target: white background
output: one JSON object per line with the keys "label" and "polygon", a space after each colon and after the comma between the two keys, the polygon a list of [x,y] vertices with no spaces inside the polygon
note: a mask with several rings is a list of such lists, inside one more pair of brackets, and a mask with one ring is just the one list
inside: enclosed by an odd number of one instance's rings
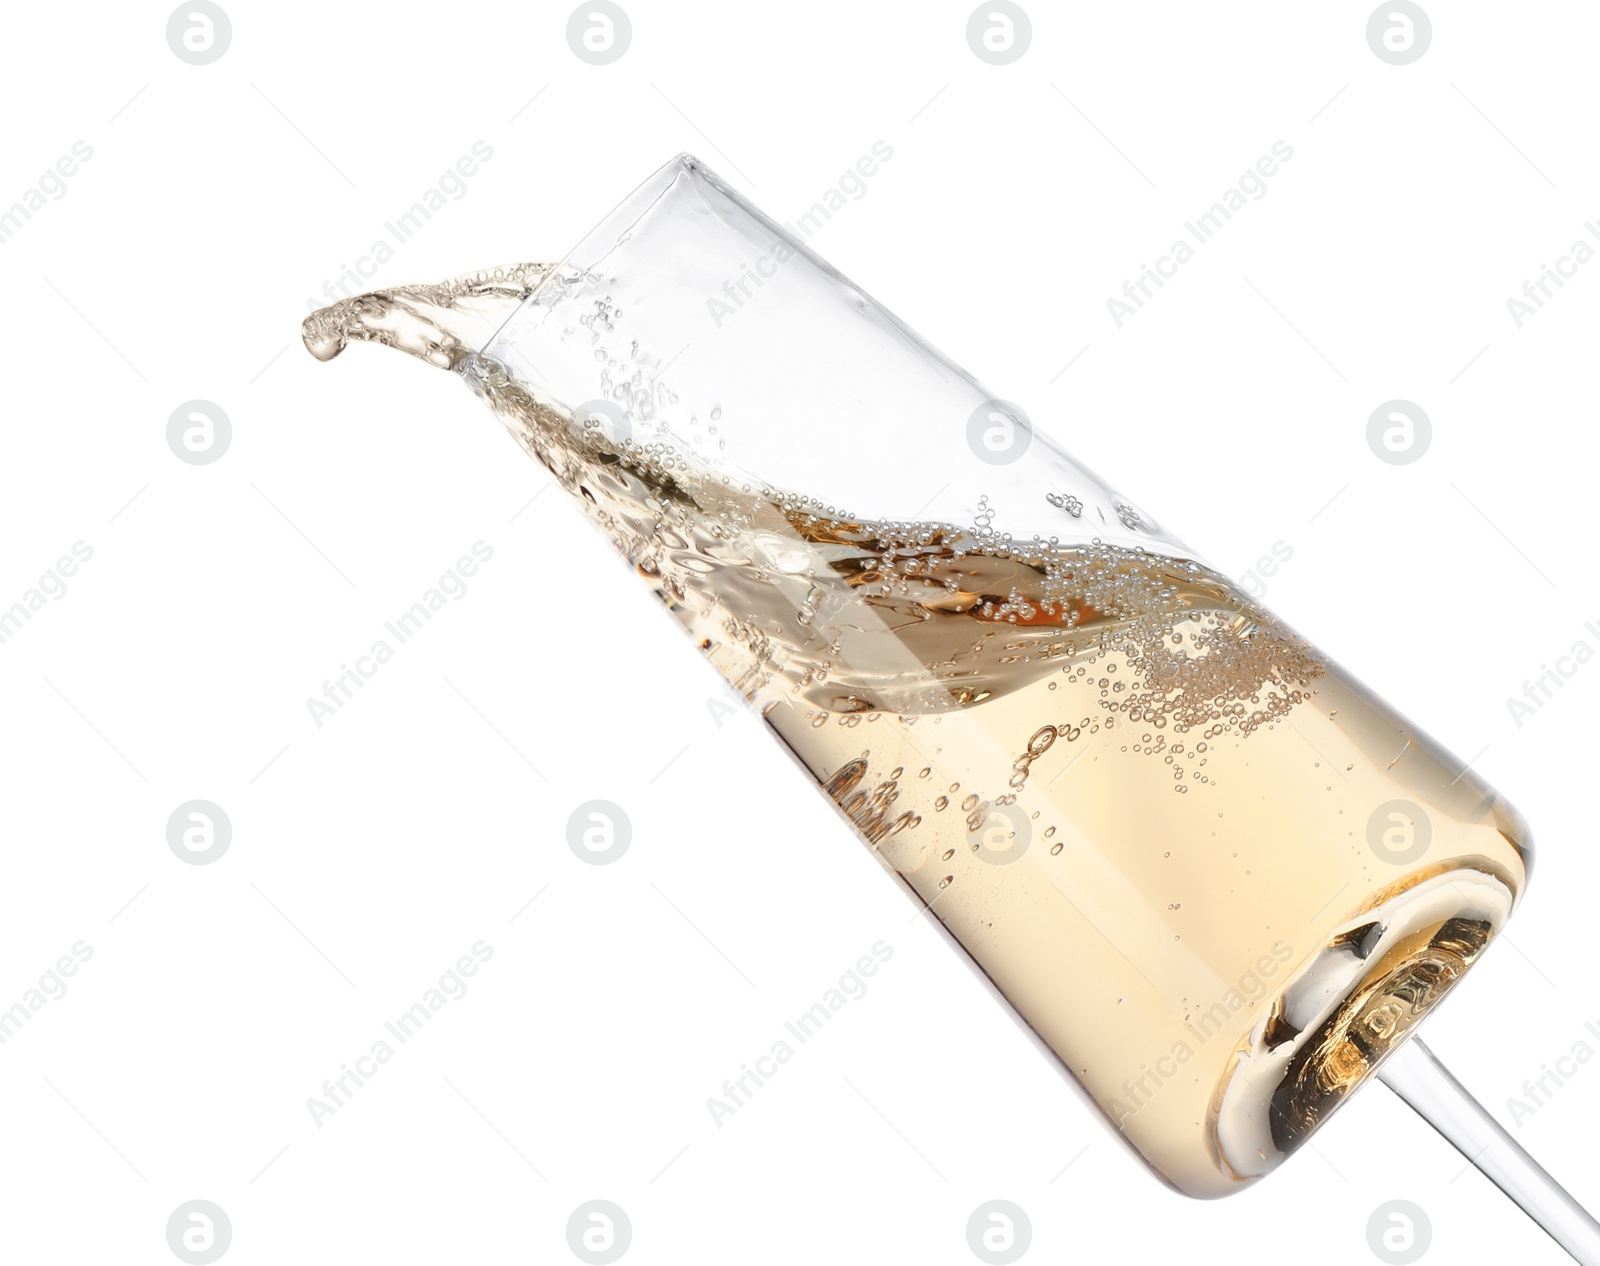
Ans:
{"label": "white background", "polygon": [[[213,65],[186,65],[166,45],[166,5],[17,6],[6,15],[2,207],[83,139],[94,155],[0,250],[6,366],[0,606],[16,601],[78,539],[94,556],[0,651],[7,803],[0,1007],[82,939],[94,956],[0,1051],[6,1244],[16,1262],[169,1262],[167,1215],[195,1197],[222,1205],[234,1226],[226,1262],[568,1261],[567,1215],[596,1196],[622,1205],[634,1226],[628,1261],[968,1261],[966,1218],[985,1199],[1012,1199],[1032,1220],[1031,1260],[1222,1261],[1268,1249],[1313,1262],[1369,1260],[1366,1219],[1385,1200],[1411,1199],[1433,1222],[1432,1258],[1567,1260],[1381,1087],[1371,1086],[1279,1174],[1232,1200],[1193,1203],[1146,1177],[746,715],[718,717],[721,685],[556,492],[486,413],[451,377],[370,347],[318,365],[297,342],[306,305],[479,139],[494,156],[374,279],[385,285],[560,254],[663,160],[689,149],[781,221],[801,212],[879,139],[895,154],[811,245],[1223,569],[1241,576],[1278,541],[1293,549],[1265,601],[1508,793],[1542,846],[1528,899],[1507,937],[1429,1027],[1432,1044],[1495,1111],[1600,1019],[1583,945],[1593,925],[1593,664],[1519,729],[1505,703],[1600,617],[1591,586],[1596,261],[1518,330],[1504,302],[1598,218],[1592,5],[1435,5],[1428,53],[1398,68],[1368,50],[1366,3],[1104,6],[1031,3],[1032,47],[1012,66],[985,65],[966,46],[966,3],[629,3],[633,44],[614,65],[587,66],[566,45],[567,4],[227,4],[233,42]],[[895,952],[863,996],[718,1130],[704,1102],[880,938]],[[495,550],[469,589],[319,730],[304,703],[478,539]],[[1105,303],[1279,139],[1295,157],[1143,311],[1117,329]],[[305,1103],[479,939],[494,956],[431,1025],[319,1129]],[[1592,1149],[1600,1066],[1589,1064],[1517,1133],[1584,1200],[1600,1203]],[[567,815],[591,797],[625,807],[634,841],[617,865],[585,866],[566,847]],[[1422,461],[1387,466],[1366,445],[1368,414],[1397,396],[1427,410],[1435,435]],[[197,796],[226,809],[234,838],[215,865],[184,865],[166,846],[167,816]],[[168,414],[203,397],[232,418],[232,447],[212,466],[185,465],[166,446]]]}

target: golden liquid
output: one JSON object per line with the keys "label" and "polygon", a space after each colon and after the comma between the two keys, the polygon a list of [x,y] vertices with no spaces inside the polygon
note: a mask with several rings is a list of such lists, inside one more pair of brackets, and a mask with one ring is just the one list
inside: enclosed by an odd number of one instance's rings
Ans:
{"label": "golden liquid", "polygon": [[610,442],[602,428],[535,399],[496,362],[469,351],[548,270],[530,265],[351,300],[307,319],[307,345],[326,359],[352,338],[374,338],[458,371],[613,542],[884,861],[943,924],[1132,1147],[1164,1179],[1193,1196],[1222,1195],[1271,1170],[1306,1139],[1477,958],[1520,894],[1528,863],[1525,825],[1491,789],[1225,580],[1192,561],[1107,546],[1015,543],[991,530],[987,509],[971,524],[864,522],[785,490],[735,483],[666,445]]}

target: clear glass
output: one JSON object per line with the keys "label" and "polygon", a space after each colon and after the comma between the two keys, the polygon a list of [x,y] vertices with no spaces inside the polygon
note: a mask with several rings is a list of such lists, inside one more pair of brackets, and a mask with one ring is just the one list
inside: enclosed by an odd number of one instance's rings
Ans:
{"label": "clear glass", "polygon": [[[984,388],[805,247],[827,207],[780,227],[685,155],[645,182],[559,265],[527,264],[344,299],[305,320],[306,346],[326,360],[355,338],[381,342],[461,374],[597,525],[863,839],[1156,1174],[1191,1196],[1227,1195],[1279,1165],[1402,1044],[1483,952],[1519,900],[1528,871],[1527,832],[1519,816],[1473,773],[1206,564],[1141,507],[1079,466],[1011,402]],[[1398,1066],[1413,1092],[1428,1066]]]}
{"label": "clear glass", "polygon": [[460,371],[593,519],[887,865],[930,910],[1152,1170],[1191,1196],[1224,1195],[1269,1172],[1298,1147],[1445,995],[1507,920],[1528,873],[1527,832],[1519,816],[1473,773],[1204,563],[1141,507],[1080,467],[1012,404],[981,385],[805,247],[806,224],[778,226],[687,155],[659,170],[546,277]]}

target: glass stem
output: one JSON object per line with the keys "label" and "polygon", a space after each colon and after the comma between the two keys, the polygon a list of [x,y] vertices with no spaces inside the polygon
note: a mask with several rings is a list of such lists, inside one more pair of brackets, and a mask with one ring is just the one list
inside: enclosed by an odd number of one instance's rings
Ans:
{"label": "glass stem", "polygon": [[1600,1224],[1533,1159],[1456,1079],[1423,1042],[1414,1037],[1396,1049],[1378,1070],[1378,1077],[1522,1209],[1564,1249],[1583,1266],[1600,1266]]}

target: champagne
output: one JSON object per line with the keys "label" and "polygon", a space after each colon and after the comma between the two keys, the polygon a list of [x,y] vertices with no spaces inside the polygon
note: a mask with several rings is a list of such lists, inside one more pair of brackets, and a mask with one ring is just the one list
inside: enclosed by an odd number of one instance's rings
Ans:
{"label": "champagne", "polygon": [[619,439],[615,427],[538,399],[499,361],[473,351],[549,271],[526,264],[348,300],[307,318],[306,344],[326,359],[354,338],[381,341],[460,374],[603,532],[868,844],[954,938],[1156,1174],[1193,1196],[1224,1195],[1282,1163],[1444,995],[1498,931],[1522,890],[1528,862],[1525,824],[1488,786],[1222,577],[1194,560],[1097,542],[1016,541],[994,530],[987,503],[970,523],[876,521],[728,472],[710,455],[652,440]]}

